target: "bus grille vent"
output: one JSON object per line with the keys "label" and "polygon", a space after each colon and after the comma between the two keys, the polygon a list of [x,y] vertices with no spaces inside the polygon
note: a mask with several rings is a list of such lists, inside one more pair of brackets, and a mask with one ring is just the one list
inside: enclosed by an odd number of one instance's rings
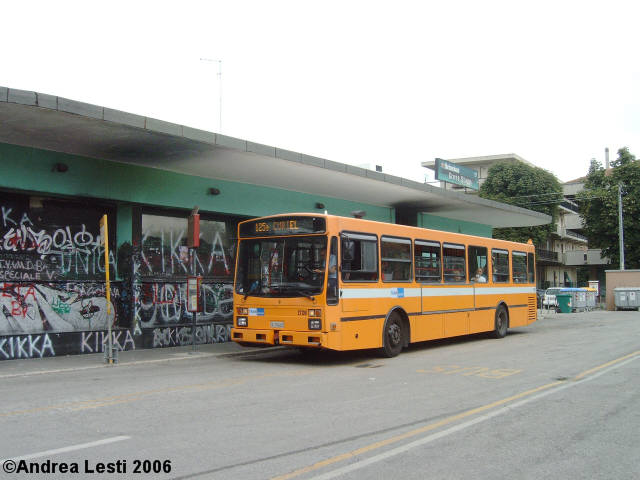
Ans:
{"label": "bus grille vent", "polygon": [[536,297],[534,296],[529,296],[528,299],[528,318],[529,322],[532,322],[536,320]]}

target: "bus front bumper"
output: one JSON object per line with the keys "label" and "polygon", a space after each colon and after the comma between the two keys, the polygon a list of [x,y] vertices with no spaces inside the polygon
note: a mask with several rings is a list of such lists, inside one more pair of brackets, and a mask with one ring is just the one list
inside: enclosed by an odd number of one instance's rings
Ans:
{"label": "bus front bumper", "polygon": [[290,331],[282,330],[278,331],[270,330],[263,330],[243,328],[231,328],[231,339],[236,342],[243,344],[289,345],[294,346],[314,347],[318,348],[327,344],[327,334],[320,331]]}

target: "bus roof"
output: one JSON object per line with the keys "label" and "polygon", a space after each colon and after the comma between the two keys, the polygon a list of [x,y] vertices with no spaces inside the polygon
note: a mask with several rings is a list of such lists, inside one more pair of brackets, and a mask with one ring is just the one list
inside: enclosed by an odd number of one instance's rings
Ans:
{"label": "bus roof", "polygon": [[238,228],[240,232],[240,225],[261,220],[275,218],[303,217],[324,218],[328,221],[333,219],[346,226],[346,229],[352,229],[359,230],[364,229],[377,232],[381,229],[393,228],[400,230],[392,234],[400,236],[424,237],[429,234],[450,236],[466,243],[472,243],[473,239],[474,241],[483,240],[489,242],[496,246],[517,247],[526,250],[530,250],[534,249],[533,243],[524,243],[505,240],[446,231],[377,221],[360,218],[349,217],[320,213],[298,212],[278,214],[248,219],[240,222]]}

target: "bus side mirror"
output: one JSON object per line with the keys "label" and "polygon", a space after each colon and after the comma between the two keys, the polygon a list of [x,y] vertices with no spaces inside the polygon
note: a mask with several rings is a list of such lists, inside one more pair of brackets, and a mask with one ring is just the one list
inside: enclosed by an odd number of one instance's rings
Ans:
{"label": "bus side mirror", "polygon": [[355,254],[355,242],[347,239],[342,239],[342,260],[348,262],[354,260]]}

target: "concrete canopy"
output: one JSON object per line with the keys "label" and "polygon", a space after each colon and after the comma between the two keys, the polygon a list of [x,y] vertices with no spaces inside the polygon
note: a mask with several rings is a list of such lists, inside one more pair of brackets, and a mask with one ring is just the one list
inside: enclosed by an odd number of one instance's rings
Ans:
{"label": "concrete canopy", "polygon": [[55,151],[70,154],[167,170],[195,176],[273,187],[388,207],[411,209],[447,218],[499,227],[533,226],[551,223],[551,217],[540,213],[444,189],[398,177],[299,153],[107,108],[35,92],[0,87],[0,142]]}
{"label": "concrete canopy", "polygon": [[[519,161],[535,168],[535,165],[516,154],[511,153],[509,154],[503,154],[486,156],[445,159],[448,161],[462,166],[473,167],[480,165],[482,166],[489,165],[499,162],[512,162]],[[435,159],[432,160],[421,162],[421,166],[435,171]]]}

